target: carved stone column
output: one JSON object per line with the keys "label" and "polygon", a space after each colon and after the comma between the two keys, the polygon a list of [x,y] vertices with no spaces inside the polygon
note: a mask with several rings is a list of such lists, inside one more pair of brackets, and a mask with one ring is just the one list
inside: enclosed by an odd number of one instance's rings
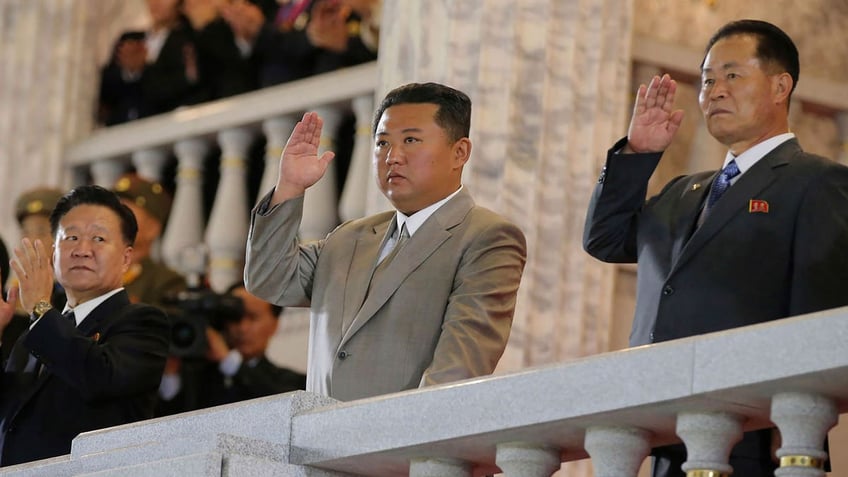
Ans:
{"label": "carved stone column", "polygon": [[204,226],[202,170],[205,156],[209,149],[208,145],[204,140],[196,138],[179,141],[175,144],[174,151],[178,161],[175,192],[168,223],[162,239],[162,254],[166,264],[188,277],[204,272],[205,263],[191,265],[180,259],[187,250],[204,248],[203,239]]}
{"label": "carved stone column", "polygon": [[209,250],[208,280],[210,287],[215,291],[221,293],[242,277],[248,225],[248,214],[246,174],[246,160],[253,134],[246,128],[236,128],[222,131],[217,136],[222,151],[220,165],[220,178],[215,199],[204,238]]}
{"label": "carved stone column", "polygon": [[269,192],[276,184],[278,176],[280,158],[285,145],[289,136],[298,120],[297,116],[291,115],[287,115],[269,119],[264,121],[262,126],[266,139],[265,165],[259,191],[260,198]]}
{"label": "carved stone column", "polygon": [[151,181],[157,182],[161,182],[163,171],[168,159],[168,153],[165,149],[159,148],[153,148],[136,151],[132,154],[132,162],[139,176]]}
{"label": "carved stone column", "polygon": [[113,160],[101,160],[91,164],[90,170],[94,184],[99,185],[110,190],[112,188],[119,178],[125,171],[126,167],[122,162]]}
{"label": "carved stone column", "polygon": [[590,427],[586,432],[584,447],[591,457],[594,470],[595,477],[636,477],[642,463],[650,452],[650,433],[639,428],[625,427]]}
{"label": "carved stone column", "polygon": [[772,396],[771,419],[778,427],[781,435],[781,446],[777,451],[777,455],[780,460],[780,468],[774,473],[778,477],[824,477],[825,473],[823,467],[828,454],[822,448],[827,433],[838,421],[837,407],[832,399],[815,394],[788,392]]}
{"label": "carved stone column", "polygon": [[427,458],[411,459],[409,477],[471,477],[471,465],[466,462],[455,459]]}
{"label": "carved stone column", "polygon": [[496,464],[504,473],[506,477],[550,477],[561,465],[561,451],[556,447],[524,442],[511,442],[497,445]]}
{"label": "carved stone column", "polygon": [[353,99],[352,105],[356,119],[356,132],[351,160],[339,205],[339,214],[342,221],[349,220],[366,216],[367,193],[368,185],[374,183],[371,165],[373,146],[371,123],[374,112],[374,97],[369,94]]}
{"label": "carved stone column", "polygon": [[[304,212],[300,230],[301,238],[307,240],[322,238],[338,224],[338,213],[336,169],[332,161],[324,176],[315,184],[307,189],[304,198]],[[314,109],[323,120],[323,128],[318,155],[327,150],[335,150],[335,136],[342,118],[342,113],[337,107],[323,106]]]}
{"label": "carved stone column", "polygon": [[681,466],[688,477],[726,477],[732,473],[732,468],[728,463],[729,455],[732,448],[742,437],[742,418],[729,413],[693,413],[682,413],[678,416],[676,433],[685,442],[687,453],[687,461]]}

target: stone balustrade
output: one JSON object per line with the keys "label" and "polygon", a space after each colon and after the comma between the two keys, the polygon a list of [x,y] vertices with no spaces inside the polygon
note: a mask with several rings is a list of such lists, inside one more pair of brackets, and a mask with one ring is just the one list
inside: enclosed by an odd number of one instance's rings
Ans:
{"label": "stone balustrade", "polygon": [[503,472],[506,477],[548,477],[564,462],[591,457],[597,477],[633,477],[652,446],[684,441],[690,454],[684,467],[690,477],[728,475],[727,453],[744,431],[778,426],[783,439],[777,454],[782,464],[776,476],[823,476],[821,448],[826,431],[836,424],[838,413],[848,411],[848,307],[748,327],[610,353],[505,375],[469,380],[346,403],[301,391],[86,433],[75,438],[70,455],[2,469],[0,476],[54,475],[141,476],[153,475],[208,476],[440,476],[470,477]]}

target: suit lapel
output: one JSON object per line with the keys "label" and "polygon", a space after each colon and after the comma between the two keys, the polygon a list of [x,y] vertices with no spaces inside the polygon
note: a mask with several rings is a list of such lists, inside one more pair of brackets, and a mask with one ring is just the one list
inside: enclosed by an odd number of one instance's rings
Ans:
{"label": "suit lapel", "polygon": [[356,271],[369,270],[366,279],[357,279],[349,280],[345,289],[341,336],[345,334],[363,306],[379,253],[389,236],[389,231],[395,229],[392,224],[397,222],[393,213],[388,220],[371,227],[369,232],[365,233],[356,240],[352,254],[352,260],[348,273],[356,277]]}
{"label": "suit lapel", "polygon": [[711,185],[718,172],[697,179],[687,186],[682,195],[678,208],[681,212],[674,226],[675,233],[672,254],[672,264],[679,258],[681,252],[691,237],[702,208],[702,205],[705,201]]}
{"label": "suit lapel", "polygon": [[[370,291],[361,308],[354,318],[349,328],[344,333],[339,346],[343,345],[382,308],[409,275],[415,270],[447,240],[452,236],[450,230],[464,219],[474,204],[473,200],[467,190],[463,190],[431,215],[409,240],[404,247],[387,266],[370,286]],[[371,275],[375,266],[377,251],[371,257]]]}
{"label": "suit lapel", "polygon": [[721,231],[731,219],[738,215],[749,213],[745,207],[749,199],[758,196],[779,177],[775,169],[786,164],[792,150],[787,145],[794,145],[797,150],[797,143],[793,140],[783,144],[758,161],[730,187],[709,212],[703,223],[692,235],[691,239],[685,244],[677,261],[673,266],[672,272],[682,265],[692,257]]}

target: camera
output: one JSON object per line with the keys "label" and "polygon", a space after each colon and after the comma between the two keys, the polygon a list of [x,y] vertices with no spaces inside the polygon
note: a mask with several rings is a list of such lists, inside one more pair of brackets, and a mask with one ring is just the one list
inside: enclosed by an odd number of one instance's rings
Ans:
{"label": "camera", "polygon": [[183,358],[201,358],[205,356],[208,345],[206,335],[206,329],[209,325],[216,330],[223,331],[227,323],[241,320],[245,308],[240,298],[235,296],[218,294],[209,289],[189,289],[170,299],[169,313],[172,321],[170,355]]}

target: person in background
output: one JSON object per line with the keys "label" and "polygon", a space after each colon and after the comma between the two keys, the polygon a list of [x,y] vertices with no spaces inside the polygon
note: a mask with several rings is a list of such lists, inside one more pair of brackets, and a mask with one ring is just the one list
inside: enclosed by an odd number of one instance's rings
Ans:
{"label": "person in background", "polygon": [[519,228],[496,213],[475,204],[469,191],[461,184],[462,171],[471,154],[470,128],[471,100],[462,92],[437,83],[407,84],[388,93],[375,114],[374,159],[377,185],[396,209],[345,223],[319,241],[298,241],[305,190],[321,179],[334,155],[329,151],[317,156],[323,122],[314,112],[305,114],[292,133],[281,158],[277,184],[253,210],[247,248],[245,282],[247,290],[265,300],[283,306],[309,306],[311,310],[307,390],[344,401],[491,374],[506,347],[526,255],[525,237]]}
{"label": "person in background", "polygon": [[145,117],[170,111],[180,106],[194,104],[208,99],[208,92],[203,84],[197,58],[197,50],[191,29],[180,11],[180,0],[146,0],[153,25],[148,31],[125,31],[116,42],[110,62],[102,69],[99,96],[98,121],[106,127]]}
{"label": "person in background", "polygon": [[[677,85],[668,75],[654,77],[648,86],[640,85],[627,136],[611,148],[588,209],[583,244],[587,252],[604,262],[638,262],[636,308],[630,344],[636,346],[718,331],[848,305],[844,284],[848,282],[848,167],[803,151],[788,123],[790,98],[799,80],[799,54],[791,38],[774,24],[756,20],[739,20],[724,25],[710,38],[701,67],[700,105],[709,133],[728,148],[722,169],[677,177],[656,196],[645,202],[649,179],[681,123],[684,112],[672,109]],[[757,477],[774,476],[777,433],[767,430],[746,433],[729,455],[736,476]],[[655,449],[653,476],[684,476],[681,466],[686,459],[685,447],[681,445]]]}
{"label": "person in background", "polygon": [[240,315],[217,324],[221,329],[209,326],[206,332],[208,346],[205,358],[197,362],[172,358],[163,377],[160,387],[159,415],[171,414],[298,390],[305,389],[306,376],[293,370],[276,366],[266,356],[268,346],[277,329],[281,307],[270,304],[247,292],[243,284],[239,283],[230,288],[227,293],[241,301]]}
{"label": "person in background", "polygon": [[[121,283],[122,274],[129,268],[137,226],[133,215],[112,192],[97,186],[82,186],[72,190],[58,202],[49,219],[54,240],[52,254],[48,244],[24,237],[15,252],[12,266],[20,282],[6,300],[0,297],[0,328],[5,328],[11,319],[18,299],[33,321],[15,343],[2,343],[2,347],[13,346],[4,368],[0,390],[0,465],[6,466],[70,453],[72,439],[82,432],[119,425],[152,417],[156,395],[169,346],[169,324],[166,315],[155,307],[131,303]],[[64,310],[53,307],[50,302],[54,279],[62,284],[68,297]]]}
{"label": "person in background", "polygon": [[138,223],[138,234],[132,256],[132,263],[123,278],[123,283],[132,302],[141,302],[166,308],[177,294],[188,287],[184,277],[153,257],[153,248],[161,236],[170,211],[171,201],[170,196],[159,183],[146,180],[135,174],[124,174],[115,184],[113,190],[121,200],[134,214]]}

